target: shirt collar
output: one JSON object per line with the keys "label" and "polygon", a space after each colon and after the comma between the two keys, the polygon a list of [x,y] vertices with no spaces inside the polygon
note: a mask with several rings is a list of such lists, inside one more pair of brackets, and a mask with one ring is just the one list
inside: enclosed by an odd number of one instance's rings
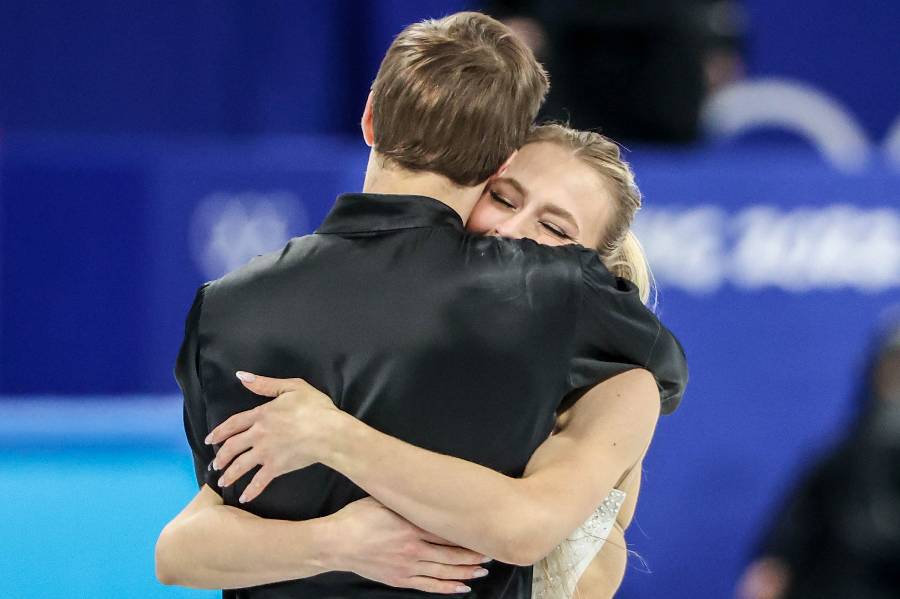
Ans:
{"label": "shirt collar", "polygon": [[372,232],[411,228],[451,226],[461,231],[465,229],[459,214],[442,202],[426,196],[359,193],[341,194],[317,231],[322,234]]}

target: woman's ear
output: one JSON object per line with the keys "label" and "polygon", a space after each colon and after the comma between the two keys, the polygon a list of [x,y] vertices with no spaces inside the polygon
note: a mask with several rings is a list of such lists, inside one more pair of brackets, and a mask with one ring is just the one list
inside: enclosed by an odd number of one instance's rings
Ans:
{"label": "woman's ear", "polygon": [[362,134],[366,144],[371,148],[374,144],[373,109],[373,94],[371,90],[368,96],[361,121]]}

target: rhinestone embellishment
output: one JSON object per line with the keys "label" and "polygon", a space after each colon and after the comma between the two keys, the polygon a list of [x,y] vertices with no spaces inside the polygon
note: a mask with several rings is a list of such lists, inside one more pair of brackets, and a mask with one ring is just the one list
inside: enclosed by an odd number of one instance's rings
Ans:
{"label": "rhinestone embellishment", "polygon": [[[533,571],[533,599],[571,599],[577,580],[602,547],[616,519],[626,497],[626,493],[614,488],[588,519],[550,554],[554,559],[549,562],[549,572],[545,573],[541,567],[536,565]],[[565,574],[566,589],[560,583],[563,578],[561,574]]]}

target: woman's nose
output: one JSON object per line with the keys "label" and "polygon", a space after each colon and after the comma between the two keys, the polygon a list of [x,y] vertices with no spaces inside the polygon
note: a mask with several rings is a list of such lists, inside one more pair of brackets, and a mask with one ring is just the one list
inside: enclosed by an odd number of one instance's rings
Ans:
{"label": "woman's nose", "polygon": [[498,235],[509,238],[517,239],[526,237],[525,224],[521,214],[517,214],[500,222],[495,228]]}

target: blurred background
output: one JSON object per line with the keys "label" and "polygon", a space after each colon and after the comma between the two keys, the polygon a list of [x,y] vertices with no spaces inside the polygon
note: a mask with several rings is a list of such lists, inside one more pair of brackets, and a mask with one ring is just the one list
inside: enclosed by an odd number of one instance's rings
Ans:
{"label": "blurred background", "polygon": [[[870,432],[891,448],[900,435],[900,417],[871,417],[874,398],[897,397],[897,358],[873,367],[875,357],[893,351],[890,307],[900,300],[900,8],[897,2],[817,0],[631,0],[496,2],[378,0],[115,2],[0,1],[0,449],[0,593],[8,597],[215,597],[217,593],[161,587],[153,575],[153,548],[158,531],[196,491],[172,367],[196,286],[316,228],[339,192],[361,189],[367,151],[357,128],[370,82],[392,37],[410,22],[474,7],[503,18],[531,43],[550,71],[554,87],[544,115],[604,131],[626,145],[646,200],[637,227],[660,285],[659,312],[686,346],[693,377],[682,408],[662,421],[646,463],[641,502],[628,538],[636,552],[619,598],[776,597],[818,564],[853,563],[851,577],[900,572],[900,504],[870,489],[897,479],[897,453],[865,446],[822,485],[821,465]],[[869,593],[834,596],[900,596],[895,578]],[[859,464],[869,464],[868,485],[851,475]]]}

